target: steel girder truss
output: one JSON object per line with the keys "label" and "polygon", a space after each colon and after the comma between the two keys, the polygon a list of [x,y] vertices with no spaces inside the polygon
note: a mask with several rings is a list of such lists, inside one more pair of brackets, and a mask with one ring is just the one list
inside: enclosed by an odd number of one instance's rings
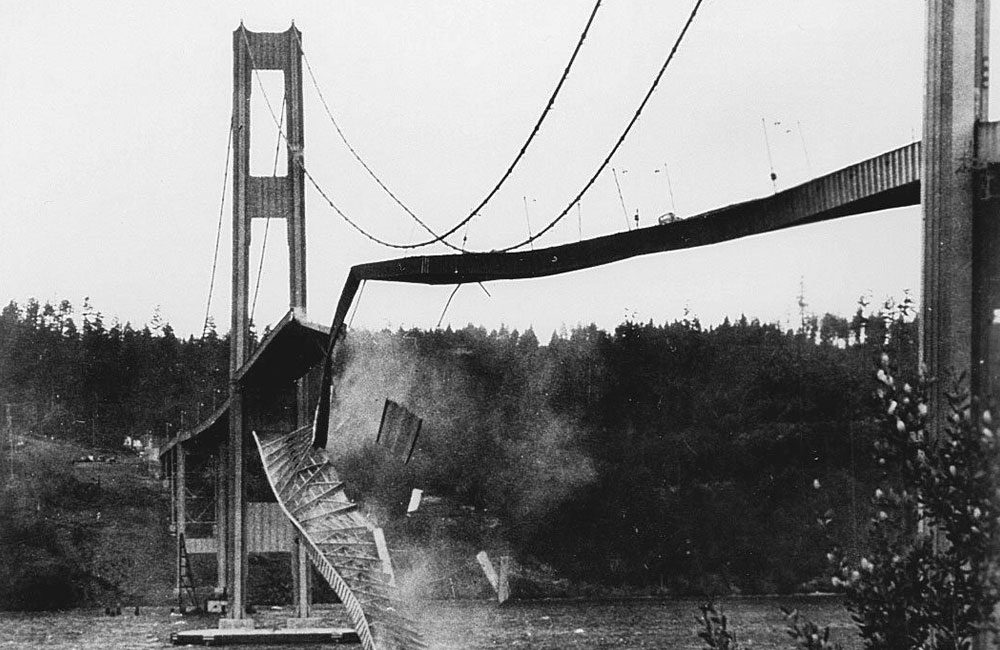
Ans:
{"label": "steel girder truss", "polygon": [[342,601],[365,650],[405,650],[427,648],[415,624],[397,593],[387,551],[379,552],[380,533],[347,497],[342,482],[330,462],[326,450],[314,447],[312,426],[308,426],[266,441],[254,435],[267,477],[281,508],[297,530],[311,560]]}

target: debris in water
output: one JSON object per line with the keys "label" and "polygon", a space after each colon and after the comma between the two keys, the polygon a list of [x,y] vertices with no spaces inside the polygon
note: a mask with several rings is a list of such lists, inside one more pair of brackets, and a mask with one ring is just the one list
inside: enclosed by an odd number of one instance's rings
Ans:
{"label": "debris in water", "polygon": [[421,499],[423,494],[422,489],[414,488],[411,493],[410,500],[407,509],[407,514],[412,514],[410,513],[416,512],[420,505]]}
{"label": "debris in water", "polygon": [[493,565],[485,551],[480,551],[476,557],[493,589],[496,590],[498,587],[498,577]]}
{"label": "debris in water", "polygon": [[480,551],[476,557],[493,589],[497,592],[498,602],[501,604],[510,597],[508,576],[509,570],[509,556],[501,556],[500,561],[500,570],[498,574],[485,551]]}

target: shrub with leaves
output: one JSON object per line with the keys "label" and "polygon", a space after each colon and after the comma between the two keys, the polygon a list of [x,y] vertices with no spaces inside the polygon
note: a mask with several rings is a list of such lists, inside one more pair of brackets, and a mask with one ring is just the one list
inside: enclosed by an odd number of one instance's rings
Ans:
{"label": "shrub with leaves", "polygon": [[707,602],[700,607],[702,614],[699,623],[703,626],[703,630],[699,632],[698,637],[704,641],[707,649],[728,650],[740,650],[735,633],[729,630],[727,617],[717,607],[714,602]]}
{"label": "shrub with leaves", "polygon": [[929,431],[927,390],[930,383],[922,376],[912,386],[895,378],[887,355],[883,354],[878,369],[876,394],[884,417],[874,446],[875,459],[882,473],[881,484],[872,497],[875,514],[870,523],[870,554],[851,564],[834,552],[830,558],[839,564],[833,584],[845,587],[848,606],[869,649],[928,648],[943,650],[967,648],[983,625],[991,622],[993,609],[998,600],[998,580],[990,568],[994,550],[992,540],[998,531],[998,506],[994,480],[996,468],[996,442],[989,411],[976,409],[961,381],[956,382],[948,397],[950,414],[940,431]]}
{"label": "shrub with leaves", "polygon": [[841,645],[830,641],[830,630],[829,626],[821,628],[811,621],[802,616],[798,610],[792,610],[782,607],[781,610],[786,620],[787,632],[794,642],[796,650],[843,650]]}

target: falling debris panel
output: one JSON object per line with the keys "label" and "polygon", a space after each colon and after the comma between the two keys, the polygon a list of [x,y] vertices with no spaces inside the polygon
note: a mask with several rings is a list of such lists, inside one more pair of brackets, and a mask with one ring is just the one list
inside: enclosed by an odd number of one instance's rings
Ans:
{"label": "falling debris panel", "polygon": [[407,464],[413,453],[422,425],[422,419],[417,416],[404,407],[390,399],[386,399],[379,429],[376,440],[376,444],[383,446],[395,457]]}

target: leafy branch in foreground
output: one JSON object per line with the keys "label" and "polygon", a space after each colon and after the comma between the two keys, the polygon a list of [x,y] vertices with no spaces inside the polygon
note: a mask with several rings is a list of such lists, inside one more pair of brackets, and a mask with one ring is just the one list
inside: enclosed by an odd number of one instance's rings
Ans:
{"label": "leafy branch in foreground", "polygon": [[[841,650],[841,646],[830,641],[830,627],[820,629],[817,625],[806,619],[796,610],[792,610],[782,607],[781,610],[786,620],[788,634],[795,643],[795,650]],[[698,622],[703,628],[697,636],[705,642],[705,648],[713,650],[742,650],[735,634],[729,629],[727,616],[723,614],[714,602],[707,602],[700,607],[702,614]]]}
{"label": "leafy branch in foreground", "polygon": [[[996,631],[995,607],[1000,600],[1000,580],[996,569],[994,540],[1000,532],[997,474],[997,443],[991,413],[974,402],[960,377],[947,396],[949,416],[936,432],[930,426],[928,403],[929,382],[922,373],[914,385],[896,380],[888,355],[882,354],[878,370],[876,395],[881,412],[880,427],[874,443],[874,459],[882,476],[871,501],[875,512],[869,527],[869,553],[853,563],[837,549],[828,556],[836,567],[833,586],[845,588],[847,604],[867,649],[882,650],[913,648],[932,650],[960,650],[969,649],[983,630]],[[808,650],[834,650],[828,631],[802,618],[797,612],[784,610],[789,634],[800,648]],[[726,620],[702,611],[706,630],[700,636],[712,648],[724,646],[715,641],[726,628]]]}
{"label": "leafy branch in foreground", "polygon": [[872,502],[876,513],[870,522],[870,553],[855,564],[847,562],[837,551],[830,556],[839,565],[833,585],[845,587],[848,605],[868,648],[875,650],[902,648],[932,648],[940,650],[967,648],[984,625],[993,626],[993,611],[998,599],[998,579],[993,567],[993,540],[998,532],[998,507],[994,481],[997,445],[989,410],[978,411],[961,379],[955,383],[948,397],[950,415],[941,431],[929,432],[927,391],[930,383],[921,375],[915,386],[896,380],[887,355],[883,354],[877,374],[877,396],[884,416],[875,444],[875,459],[882,473],[880,487],[875,491]]}
{"label": "leafy branch in foreground", "polygon": [[699,622],[704,628],[698,635],[705,643],[707,648],[721,650],[740,650],[735,633],[729,630],[727,616],[718,609],[714,602],[707,602],[700,607],[702,614]]}
{"label": "leafy branch in foreground", "polygon": [[798,610],[792,610],[782,607],[781,610],[786,619],[787,633],[795,642],[795,650],[843,650],[841,645],[830,641],[830,626],[821,629],[816,624],[802,616]]}

